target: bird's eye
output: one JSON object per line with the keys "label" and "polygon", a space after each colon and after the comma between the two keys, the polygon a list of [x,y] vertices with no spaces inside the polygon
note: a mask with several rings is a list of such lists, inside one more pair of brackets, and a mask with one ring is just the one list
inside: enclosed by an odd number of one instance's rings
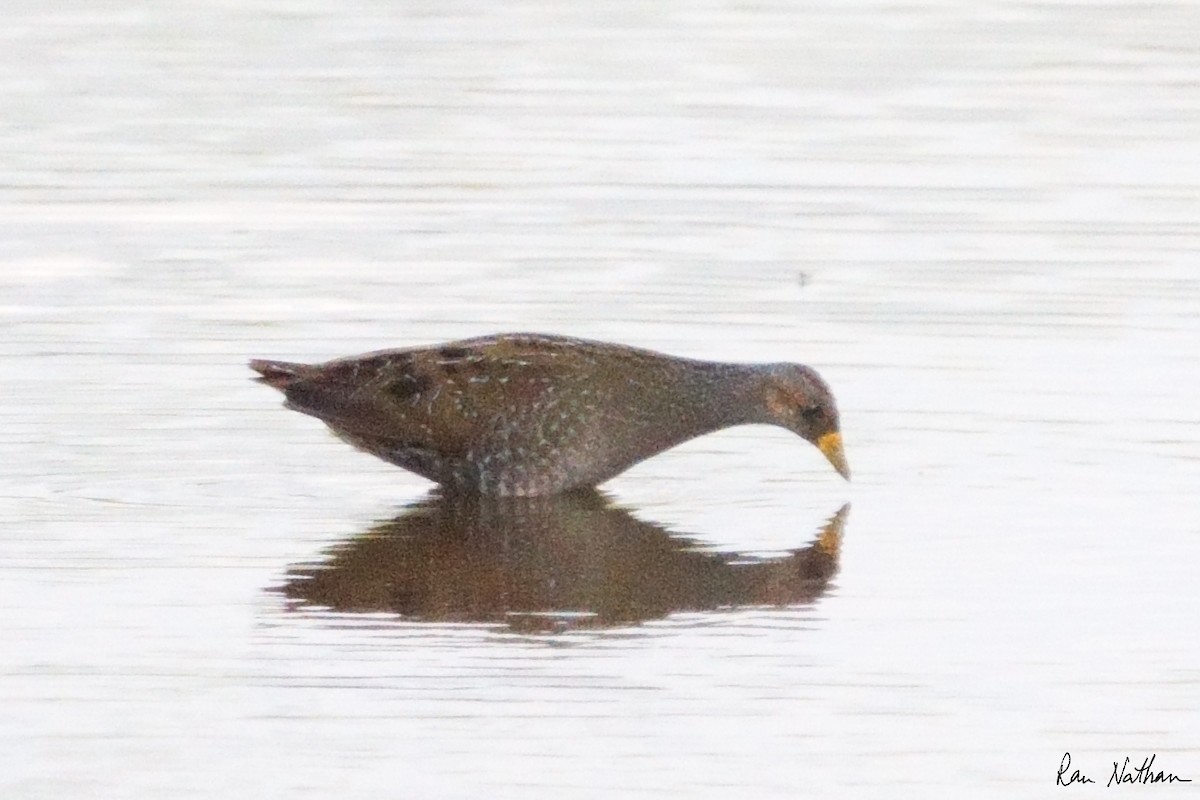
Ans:
{"label": "bird's eye", "polygon": [[800,413],[806,420],[811,421],[817,420],[822,416],[823,412],[822,408],[819,406],[811,406],[802,409]]}

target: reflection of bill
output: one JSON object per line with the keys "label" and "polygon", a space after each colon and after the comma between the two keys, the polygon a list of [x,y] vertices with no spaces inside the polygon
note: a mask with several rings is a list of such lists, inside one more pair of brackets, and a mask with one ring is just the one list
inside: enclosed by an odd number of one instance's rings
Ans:
{"label": "reflection of bill", "polygon": [[848,504],[828,520],[810,545],[774,559],[704,551],[696,540],[674,535],[657,525],[639,520],[592,489],[544,498],[520,499],[449,499],[435,495],[331,550],[329,561],[291,569],[281,592],[301,605],[323,607],[342,612],[392,612],[413,620],[501,622],[520,630],[548,630],[625,625],[663,617],[677,611],[698,611],[750,605],[786,606],[813,602],[823,594],[837,569]]}

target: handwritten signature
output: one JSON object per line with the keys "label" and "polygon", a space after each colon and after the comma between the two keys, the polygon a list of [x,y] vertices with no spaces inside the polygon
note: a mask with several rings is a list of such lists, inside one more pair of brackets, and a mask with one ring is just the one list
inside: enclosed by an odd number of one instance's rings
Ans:
{"label": "handwritten signature", "polygon": [[[1143,759],[1141,766],[1130,768],[1131,758],[1126,756],[1123,763],[1113,762],[1113,769],[1106,785],[1108,787],[1126,784],[1143,784],[1191,782],[1192,778],[1183,778],[1174,773],[1153,769],[1157,754],[1153,754]],[[1071,770],[1071,755],[1066,751],[1061,759],[1056,778],[1056,785],[1065,786],[1076,784],[1092,784],[1097,782],[1078,769]]]}

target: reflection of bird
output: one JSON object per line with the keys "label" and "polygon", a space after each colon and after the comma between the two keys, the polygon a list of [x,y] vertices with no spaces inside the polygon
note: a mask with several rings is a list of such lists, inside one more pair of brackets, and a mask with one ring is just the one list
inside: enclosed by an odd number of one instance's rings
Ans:
{"label": "reflection of bird", "polygon": [[389,612],[425,621],[503,622],[522,631],[632,624],[686,610],[697,611],[744,605],[790,605],[811,602],[822,595],[837,568],[847,505],[829,520],[812,544],[781,558],[759,559],[701,550],[696,540],[675,536],[612,505],[595,490],[580,490],[545,498],[519,499],[435,496],[332,550],[330,561],[292,569],[281,591],[302,605],[326,607],[341,612]]}
{"label": "reflection of bird", "polygon": [[470,493],[505,495],[541,495],[597,484],[654,455],[696,436],[738,424],[765,423],[785,427],[816,445],[842,475],[848,477],[834,396],[813,369],[793,363],[749,365],[690,360],[624,346],[555,336],[512,334],[459,341],[435,347],[385,351],[313,365],[263,360],[249,362],[261,381],[284,392],[288,407],[321,419],[340,437],[356,447],[448,487]]}

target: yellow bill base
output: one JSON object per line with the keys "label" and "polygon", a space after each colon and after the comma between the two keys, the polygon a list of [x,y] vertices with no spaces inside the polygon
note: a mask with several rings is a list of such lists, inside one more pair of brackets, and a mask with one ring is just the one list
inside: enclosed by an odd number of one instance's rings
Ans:
{"label": "yellow bill base", "polygon": [[846,479],[850,480],[850,471],[844,453],[841,434],[837,432],[823,434],[817,441],[817,445],[820,450],[839,473]]}

